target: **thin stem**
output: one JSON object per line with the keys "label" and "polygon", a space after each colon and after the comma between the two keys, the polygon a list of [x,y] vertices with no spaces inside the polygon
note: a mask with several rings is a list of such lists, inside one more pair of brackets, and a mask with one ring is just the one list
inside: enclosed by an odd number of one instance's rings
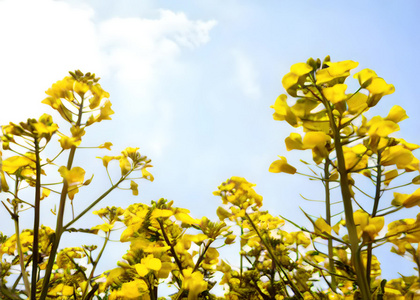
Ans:
{"label": "thin stem", "polygon": [[357,233],[356,225],[354,221],[353,214],[352,199],[350,191],[343,149],[341,142],[340,129],[335,122],[335,117],[333,114],[332,109],[329,103],[322,94],[321,89],[316,85],[314,80],[315,87],[317,88],[322,98],[320,99],[326,108],[330,122],[330,127],[332,131],[334,140],[337,164],[337,170],[340,175],[340,184],[346,220],[346,226],[348,230],[352,262],[357,276],[357,282],[363,299],[370,299],[371,295],[370,288],[366,277],[365,268],[361,256],[359,245],[359,239]]}
{"label": "thin stem", "polygon": [[[41,293],[40,300],[44,300],[46,298],[48,290],[51,275],[61,237],[64,230],[63,226],[65,205],[68,193],[68,184],[67,180],[63,179],[63,185],[59,205],[59,210],[57,216],[56,229],[47,266],[45,271]],[[72,146],[69,155],[67,163],[67,169],[70,170],[73,163],[76,150],[77,146]],[[77,120],[75,126],[80,126],[82,118],[82,113],[84,98],[82,97]],[[64,114],[63,114],[68,121],[72,123],[71,119],[70,119]]]}
{"label": "thin stem", "polygon": [[[242,279],[243,271],[243,258],[242,247],[242,243],[240,243],[240,275]],[[243,229],[242,219],[241,221],[241,226],[240,224],[241,234],[241,239],[242,237],[244,232]]]}
{"label": "thin stem", "polygon": [[[326,180],[324,181],[325,193],[326,220],[326,223],[331,226],[331,209],[330,188],[328,179],[330,175],[329,169],[330,163],[330,161],[327,156],[324,166],[324,177]],[[328,237],[328,266],[329,272],[331,275],[331,281],[330,286],[333,292],[336,292],[336,288],[337,284],[335,275],[332,275],[336,272],[333,257],[333,241],[331,237]]]}
{"label": "thin stem", "polygon": [[248,220],[252,227],[259,237],[262,243],[263,243],[269,254],[271,259],[274,261],[277,267],[280,271],[285,277],[287,281],[294,293],[296,297],[300,298],[298,299],[303,299],[303,297],[299,290],[294,283],[289,277],[287,273],[283,268],[282,265],[275,254],[274,254],[272,249],[270,245],[268,245],[266,241],[262,236],[260,232],[248,214],[248,213],[245,212],[245,216],[247,220]]}
{"label": "thin stem", "polygon": [[34,300],[36,299],[36,289],[38,278],[37,279],[38,271],[37,273],[38,268],[39,246],[39,237],[40,215],[41,181],[41,171],[39,141],[37,137],[35,137],[34,140],[36,162],[36,180],[35,195],[34,218],[33,235],[32,258],[32,267],[31,290],[31,299]]}
{"label": "thin stem", "polygon": [[123,182],[125,180],[126,176],[124,176],[120,178],[120,179],[116,184],[112,186],[105,192],[99,197],[94,201],[86,208],[72,220],[64,226],[63,225],[63,230],[66,230],[73,224],[77,221],[83,216],[91,209],[96,205],[110,193],[116,188],[117,188],[119,184]]}
{"label": "thin stem", "polygon": [[197,271],[198,268],[204,258],[205,255],[210,246],[214,240],[210,239],[207,244],[208,245],[205,245],[203,252],[200,256],[196,263],[192,272],[193,274],[196,270]]}
{"label": "thin stem", "polygon": [[165,241],[170,248],[171,253],[174,258],[177,265],[181,274],[183,269],[181,261],[180,261],[176,252],[174,248],[172,243],[170,242],[168,237],[165,231],[165,229],[163,225],[162,220],[158,219],[157,220],[158,222],[162,231],[162,235],[163,235]]}
{"label": "thin stem", "polygon": [[93,266],[89,276],[85,290],[83,292],[82,299],[85,299],[85,297],[88,291],[89,286],[94,274],[96,268],[101,257],[109,240],[110,235],[110,231],[109,230],[106,234],[105,241],[96,259],[92,262],[92,266]]}
{"label": "thin stem", "polygon": [[[381,152],[382,151],[378,150],[377,159],[377,171],[376,184],[376,188],[374,202],[373,209],[371,215],[373,219],[376,215],[378,210],[379,202],[381,195],[381,186],[382,168],[380,164],[381,160]],[[372,254],[372,250],[373,250],[371,241],[369,241],[367,248],[367,255],[366,274],[367,280],[370,286],[371,276],[371,272]]]}
{"label": "thin stem", "polygon": [[25,293],[26,295],[30,295],[31,288],[30,284],[26,270],[22,248],[20,237],[19,221],[19,217],[17,213],[17,206],[15,206],[14,211],[12,215],[12,219],[14,220],[15,227],[17,248],[19,257],[19,261],[21,269],[21,273],[24,283],[25,289]]}

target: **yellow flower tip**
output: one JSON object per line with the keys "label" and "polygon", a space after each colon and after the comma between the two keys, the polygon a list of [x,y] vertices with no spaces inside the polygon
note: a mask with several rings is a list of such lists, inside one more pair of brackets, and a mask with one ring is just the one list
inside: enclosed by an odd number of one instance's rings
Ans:
{"label": "yellow flower tip", "polygon": [[335,62],[327,62],[325,63],[329,66],[327,68],[321,69],[317,71],[316,76],[316,84],[319,85],[329,82],[335,79],[341,78],[345,78],[350,75],[350,70],[356,68],[358,65],[358,63],[350,60],[345,60],[347,61]]}
{"label": "yellow flower tip", "polygon": [[298,83],[299,77],[299,76],[293,73],[289,73],[285,75],[282,80],[282,84],[285,90],[288,90],[292,87]]}
{"label": "yellow flower tip", "polygon": [[366,68],[356,73],[353,77],[356,79],[358,79],[360,85],[363,87],[368,86],[366,85],[370,84],[369,80],[375,77],[377,77],[377,75],[373,70],[369,69]]}
{"label": "yellow flower tip", "polygon": [[269,172],[274,173],[280,173],[282,172],[290,174],[295,174],[297,170],[292,166],[287,163],[287,159],[285,157],[281,156],[279,156],[281,160],[277,160],[272,163],[269,168]]}
{"label": "yellow flower tip", "polygon": [[301,76],[310,73],[313,69],[313,67],[312,67],[306,63],[297,63],[293,65],[292,65],[290,69],[291,73],[298,75],[296,76]]}
{"label": "yellow flower tip", "polygon": [[371,83],[365,88],[373,95],[378,95],[382,96],[387,95],[394,93],[395,89],[395,87],[391,84],[387,84],[384,79],[379,77],[375,77],[374,79],[373,77]]}
{"label": "yellow flower tip", "polygon": [[401,107],[397,105],[394,105],[391,109],[387,117],[385,118],[388,120],[390,120],[396,123],[397,123],[404,120],[408,118],[408,117],[405,110]]}
{"label": "yellow flower tip", "polygon": [[332,229],[330,225],[326,223],[326,221],[322,218],[318,218],[315,222],[315,232],[320,233],[324,233],[331,234],[331,229]]}
{"label": "yellow flower tip", "polygon": [[99,148],[104,149],[111,150],[111,146],[112,146],[114,145],[110,142],[107,142],[103,144],[98,147]]}

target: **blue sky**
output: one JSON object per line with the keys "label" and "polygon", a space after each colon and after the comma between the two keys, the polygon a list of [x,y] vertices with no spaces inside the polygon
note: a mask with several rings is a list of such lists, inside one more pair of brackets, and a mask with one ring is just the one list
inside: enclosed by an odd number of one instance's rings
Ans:
{"label": "blue sky", "polygon": [[[206,216],[215,219],[220,200],[211,194],[221,182],[232,176],[241,176],[258,185],[256,189],[264,198],[264,207],[273,214],[282,214],[293,220],[307,224],[299,206],[319,216],[323,207],[304,201],[298,194],[311,198],[322,197],[322,188],[302,177],[268,173],[268,166],[282,154],[304,172],[304,166],[298,164],[299,158],[311,156],[302,152],[287,153],[283,141],[293,129],[285,123],[273,121],[270,106],[283,91],[281,80],[292,64],[328,55],[335,61],[350,59],[359,62],[359,69],[371,68],[397,88],[395,93],[382,99],[381,104],[372,114],[385,115],[395,103],[405,108],[410,118],[401,124],[401,131],[396,135],[418,144],[420,140],[417,133],[420,104],[417,100],[416,85],[420,63],[418,53],[419,46],[420,5],[418,1],[216,1],[160,1],[98,0],[92,1],[0,0],[0,74],[1,124],[38,116],[46,111],[57,117],[48,107],[40,103],[46,90],[51,84],[67,75],[67,71],[78,69],[94,72],[102,78],[101,85],[110,92],[115,114],[112,122],[104,122],[88,133],[86,140],[89,145],[112,141],[114,154],[128,146],[136,146],[153,161],[154,183],[141,182],[139,196],[134,198],[124,191],[113,195],[99,206],[114,205],[125,207],[134,202],[149,202],[163,197],[175,201],[175,205],[190,209],[194,217]],[[92,159],[98,154],[87,151],[76,156],[76,165],[85,166],[88,174],[95,173],[96,187],[106,180],[99,160]],[[393,255],[385,254],[391,264],[383,264],[384,276],[397,276],[396,271],[412,273],[411,266],[398,271],[390,265],[401,261]],[[76,208],[81,210],[93,192],[75,200]],[[50,222],[50,215],[45,212],[45,223]],[[46,206],[53,206],[53,199]],[[2,218],[1,227],[7,222]],[[407,194],[415,188],[407,188]]]}

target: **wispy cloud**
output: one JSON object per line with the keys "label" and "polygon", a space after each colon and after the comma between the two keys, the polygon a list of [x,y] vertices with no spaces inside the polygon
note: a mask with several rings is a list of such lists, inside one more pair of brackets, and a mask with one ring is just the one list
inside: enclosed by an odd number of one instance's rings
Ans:
{"label": "wispy cloud", "polygon": [[[129,96],[130,100],[141,99],[142,111],[149,111],[153,105],[154,92],[159,86],[160,75],[166,73],[166,69],[174,64],[183,49],[194,49],[209,42],[209,31],[216,25],[216,21],[191,20],[183,13],[177,13],[167,10],[160,10],[158,19],[139,18],[114,18],[100,22],[94,22],[94,11],[87,5],[76,7],[64,2],[48,0],[37,1],[19,0],[0,1],[0,39],[3,45],[0,49],[0,98],[4,106],[0,113],[0,119],[3,123],[9,120],[17,121],[41,112],[43,108],[38,102],[44,97],[44,91],[55,81],[65,76],[67,70],[80,69],[86,71],[93,71],[101,76],[111,78],[118,85],[118,90],[124,91],[123,96]],[[134,100],[133,104],[140,103]]]}
{"label": "wispy cloud", "polygon": [[254,65],[251,59],[243,52],[239,50],[232,50],[232,55],[234,60],[235,66],[235,73],[236,83],[245,96],[254,99],[260,98],[261,94],[260,85],[258,81],[259,74]]}

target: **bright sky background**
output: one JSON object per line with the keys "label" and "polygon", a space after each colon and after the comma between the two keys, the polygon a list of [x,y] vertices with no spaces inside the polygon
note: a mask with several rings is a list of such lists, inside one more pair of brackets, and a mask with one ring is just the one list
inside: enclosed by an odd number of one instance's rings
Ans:
{"label": "bright sky background", "polygon": [[[297,222],[308,224],[298,206],[318,216],[323,212],[322,206],[306,202],[298,194],[311,198],[322,197],[322,187],[302,177],[268,173],[268,166],[280,155],[284,155],[302,171],[307,171],[298,161],[304,152],[287,153],[283,141],[293,129],[286,123],[273,121],[270,106],[283,91],[281,80],[292,64],[328,55],[335,61],[350,59],[359,62],[359,69],[371,68],[397,88],[394,94],[383,98],[375,114],[385,115],[395,103],[406,109],[410,118],[402,123],[398,135],[411,142],[420,143],[417,133],[419,127],[420,103],[416,98],[418,71],[420,67],[419,55],[420,1],[254,1],[240,0],[163,1],[97,0],[92,1],[0,0],[0,123],[17,122],[49,112],[58,120],[58,115],[45,105],[40,103],[51,84],[67,75],[67,71],[76,69],[93,72],[102,78],[101,85],[110,93],[114,111],[113,120],[100,123],[87,136],[85,145],[95,146],[107,141],[113,142],[115,156],[127,146],[140,147],[141,153],[153,159],[155,182],[140,182],[140,194],[136,199],[126,191],[116,193],[97,207],[112,205],[125,207],[134,202],[149,203],[162,197],[175,201],[175,206],[189,208],[194,217],[206,216],[216,220],[216,208],[222,203],[212,193],[220,183],[232,176],[241,176],[258,185],[256,189],[264,198],[264,208],[274,215],[281,214]],[[106,151],[77,154],[75,165],[86,167],[87,174],[94,174],[98,190],[107,183],[101,161],[93,158],[99,155],[112,155]],[[383,264],[384,277],[397,276],[397,272],[412,274],[412,264],[399,268],[402,261],[386,249]],[[76,209],[83,210],[90,197],[75,197]],[[108,249],[107,253],[113,260],[110,269],[124,252]],[[4,209],[0,213],[0,229],[11,223]],[[51,215],[45,212],[43,222],[52,226]],[[52,199],[42,202],[50,209],[53,205]],[[417,212],[413,208],[409,216],[414,218]],[[413,192],[414,187],[409,187],[405,193]],[[391,195],[382,201],[392,201]]]}

